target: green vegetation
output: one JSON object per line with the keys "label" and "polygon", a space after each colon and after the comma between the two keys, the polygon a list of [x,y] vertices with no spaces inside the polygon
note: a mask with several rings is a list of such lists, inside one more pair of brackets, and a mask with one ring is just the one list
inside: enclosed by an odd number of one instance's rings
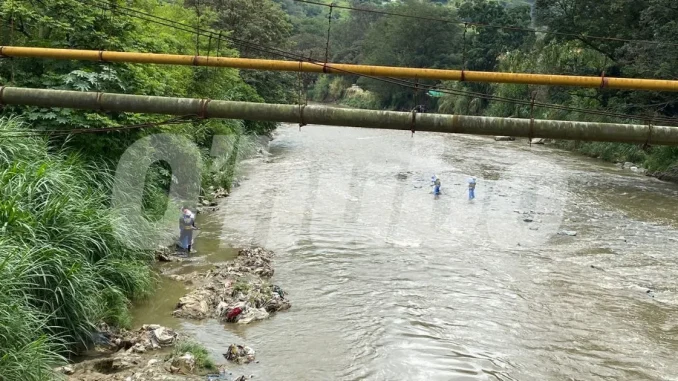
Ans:
{"label": "green vegetation", "polygon": [[[0,44],[43,47],[277,58],[273,48],[321,61],[418,67],[585,75],[660,78],[675,78],[678,74],[678,51],[673,44],[678,38],[678,10],[671,0],[603,0],[596,2],[577,0],[407,0],[388,2],[373,0],[342,0],[335,4],[446,20],[450,23],[417,20],[368,12],[333,9],[329,45],[327,40],[329,8],[286,0],[133,0],[5,0],[0,2]],[[146,174],[143,203],[146,220],[132,222],[110,210],[114,168],[127,148],[144,137],[163,132],[173,134],[177,142],[174,154],[183,158],[202,158],[200,189],[231,186],[238,158],[248,155],[255,147],[255,136],[269,134],[276,125],[262,122],[202,120],[101,133],[40,136],[41,131],[162,123],[162,116],[6,105],[0,112],[0,341],[0,380],[42,380],[52,378],[51,368],[73,352],[90,343],[95,324],[102,321],[121,326],[129,324],[129,303],[150,294],[155,280],[149,266],[153,254],[134,243],[135,231],[164,231],[164,212],[178,206],[168,195],[174,176],[166,162],[155,163]],[[0,83],[13,86],[266,102],[295,102],[303,86],[312,100],[342,103],[350,107],[410,110],[418,103],[438,112],[481,115],[624,122],[632,120],[520,105],[486,99],[491,95],[525,100],[533,96],[540,102],[635,115],[642,120],[677,115],[678,102],[670,93],[455,82],[418,81],[418,86],[434,86],[454,92],[473,92],[482,96],[448,94],[432,98],[423,91],[358,76],[317,76],[193,67],[31,59],[1,59]],[[677,171],[678,148],[601,143],[559,142],[561,146],[607,160],[638,162],[652,171]],[[477,27],[463,22],[538,29],[561,34],[534,33],[511,29]],[[135,10],[170,20],[165,25],[150,21]],[[651,40],[657,44],[631,42],[624,39]],[[604,40],[585,37],[596,35],[616,38]],[[35,134],[21,137],[27,129]]]}
{"label": "green vegetation", "polygon": [[[92,342],[92,332],[100,321],[123,327],[130,325],[129,304],[150,294],[156,281],[150,266],[154,254],[138,245],[138,231],[170,235],[177,229],[174,223],[169,230],[163,214],[180,206],[167,196],[176,176],[166,162],[155,162],[146,173],[143,199],[144,221],[131,221],[126,214],[111,211],[113,176],[122,154],[140,139],[159,133],[173,133],[177,141],[174,155],[180,158],[202,158],[201,192],[213,187],[230,188],[239,158],[248,155],[255,147],[255,136],[271,133],[276,124],[234,120],[202,120],[101,133],[43,136],[42,131],[109,127],[164,122],[165,116],[15,106],[0,108],[0,353],[0,380],[44,380],[54,378],[53,367]],[[150,0],[0,0],[0,45],[214,55],[233,57],[252,54],[236,44],[204,33],[206,29],[220,30],[223,36],[242,36],[257,43],[287,46],[292,26],[287,15],[272,0],[252,0],[234,7],[230,1]],[[265,102],[287,102],[298,94],[293,89],[294,75],[273,73],[248,73],[226,69],[33,59],[1,59],[0,64],[0,84],[12,86]],[[136,10],[171,20],[167,25],[151,22]],[[213,365],[196,348],[195,355],[205,368]],[[215,151],[213,145],[216,135],[223,140]],[[199,25],[202,35],[193,33]],[[182,30],[172,26],[188,25]]]}
{"label": "green vegetation", "polygon": [[[85,162],[81,156],[66,149],[54,149],[43,137],[30,137],[0,145],[0,217],[2,233],[0,240],[0,305],[0,331],[0,379],[19,379],[44,380],[54,364],[62,360],[61,354],[73,345],[90,343],[94,323],[102,321],[126,327],[131,320],[127,308],[130,301],[148,296],[152,289],[154,277],[148,265],[152,254],[128,244],[124,232],[134,228],[107,207],[113,177],[95,164]],[[0,135],[16,131],[25,127],[15,119],[0,119]]]}
{"label": "green vegetation", "polygon": [[174,347],[172,353],[173,356],[181,356],[187,353],[189,353],[194,356],[196,368],[200,371],[213,371],[217,370],[217,366],[212,359],[207,349],[202,345],[192,340],[188,340],[184,339],[177,342]]}
{"label": "green vegetation", "polygon": [[238,294],[239,293],[247,294],[250,289],[250,284],[245,280],[239,280],[233,285],[233,289],[232,293],[234,296]]}
{"label": "green vegetation", "polygon": [[[464,67],[470,70],[600,76],[604,71],[606,76],[672,79],[678,76],[678,49],[673,44],[678,38],[678,10],[671,0],[644,0],[640,1],[606,0],[597,2],[577,0],[436,0],[383,2],[368,0],[352,0],[349,5],[358,8],[450,20],[450,24],[351,10],[334,11],[328,57],[332,62],[457,69]],[[535,96],[536,101],[581,109],[604,110],[612,113],[637,115],[636,119],[595,116],[575,111],[535,108],[533,114],[536,118],[646,124],[653,117],[672,117],[678,114],[678,103],[672,93],[480,83],[419,81],[419,85],[432,85],[457,93],[431,98],[424,90],[415,95],[412,80],[409,87],[353,76],[338,80],[320,75],[310,86],[309,97],[316,101],[338,103],[351,106],[401,110],[410,110],[417,104],[425,104],[430,111],[474,115],[528,117],[532,114],[529,106],[487,99],[495,96],[525,100]],[[607,160],[637,162],[655,173],[678,167],[678,156],[673,148],[605,143],[560,142],[561,146]],[[291,17],[296,51],[308,56],[311,51],[315,59],[324,61],[329,7],[297,3],[292,0],[278,0]],[[513,29],[473,26],[473,23],[534,29],[561,34],[537,33]],[[368,101],[348,91],[355,84],[371,96]],[[459,92],[475,92],[482,96],[458,95]],[[596,39],[585,36],[606,36],[614,39]],[[625,40],[650,40],[656,43],[633,42]]]}

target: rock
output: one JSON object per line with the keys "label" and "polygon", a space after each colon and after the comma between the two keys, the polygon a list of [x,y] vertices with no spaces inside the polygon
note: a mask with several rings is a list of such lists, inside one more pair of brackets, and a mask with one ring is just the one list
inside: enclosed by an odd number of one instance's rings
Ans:
{"label": "rock", "polygon": [[576,231],[572,231],[564,230],[557,233],[558,235],[569,236],[576,236],[577,234],[577,232]]}
{"label": "rock", "polygon": [[515,139],[514,137],[504,136],[495,136],[494,139],[496,141],[514,141]]}
{"label": "rock", "polygon": [[182,357],[176,357],[172,360],[171,367],[178,369],[175,373],[180,371],[185,374],[193,372],[195,368],[195,359],[193,355],[189,353],[185,353]]}
{"label": "rock", "polygon": [[529,142],[532,144],[545,144],[546,140],[547,139],[541,138],[534,138]]}
{"label": "rock", "polygon": [[156,260],[162,262],[171,262],[171,258],[166,254],[157,254],[156,256]]}
{"label": "rock", "polygon": [[246,364],[251,362],[255,360],[255,352],[252,348],[245,346],[233,344],[228,347],[227,353],[223,354],[223,355],[228,361],[235,362],[239,364]]}
{"label": "rock", "polygon": [[529,227],[529,230],[537,231],[540,229],[537,227]]}
{"label": "rock", "polygon": [[228,191],[222,188],[218,188],[213,194],[214,197],[217,198],[223,198],[229,196],[229,195]]}
{"label": "rock", "polygon": [[173,275],[169,275],[168,277],[173,280],[178,281],[180,282],[185,281],[185,277],[181,275],[171,274]]}
{"label": "rock", "polygon": [[655,296],[653,291],[651,290],[647,290],[646,293],[648,296],[654,298]]}
{"label": "rock", "polygon": [[526,218],[522,220],[525,221],[523,222],[529,223],[533,222],[533,219],[529,218]]}
{"label": "rock", "polygon": [[161,261],[167,262],[171,261],[171,257],[172,251],[169,247],[160,245],[156,248],[155,252],[155,256],[156,260]]}
{"label": "rock", "polygon": [[625,162],[622,167],[625,168],[629,168],[634,167],[634,164],[630,162]]}
{"label": "rock", "polygon": [[157,340],[158,344],[163,345],[168,345],[173,344],[176,338],[177,334],[173,331],[165,327],[161,327],[154,330],[153,331],[154,338]]}
{"label": "rock", "polygon": [[211,213],[219,210],[219,207],[217,206],[211,206],[209,207],[200,207],[196,208],[196,214],[200,214]]}
{"label": "rock", "polygon": [[211,206],[211,202],[208,200],[202,200],[201,204],[204,206]]}
{"label": "rock", "polygon": [[145,353],[146,351],[146,347],[140,343],[138,343],[128,350],[134,353]]}
{"label": "rock", "polygon": [[158,359],[150,359],[147,364],[148,367],[150,367],[158,363],[160,363],[160,360]]}
{"label": "rock", "polygon": [[57,369],[57,371],[66,375],[71,375],[75,373],[74,367],[70,365],[66,365]]}

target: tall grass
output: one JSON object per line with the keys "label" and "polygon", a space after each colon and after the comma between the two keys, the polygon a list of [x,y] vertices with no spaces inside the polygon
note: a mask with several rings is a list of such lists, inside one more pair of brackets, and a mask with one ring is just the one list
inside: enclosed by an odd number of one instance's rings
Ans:
{"label": "tall grass", "polygon": [[107,170],[84,162],[76,155],[50,146],[44,137],[2,139],[2,134],[22,127],[17,119],[0,119],[0,344],[0,380],[48,380],[52,367],[63,361],[67,350],[90,343],[94,323],[103,320],[111,324],[124,325],[130,322],[128,308],[130,301],[150,295],[154,280],[149,264],[153,253],[129,245],[123,232],[131,232],[134,227],[126,225],[127,221],[109,210],[110,191],[113,178]]}

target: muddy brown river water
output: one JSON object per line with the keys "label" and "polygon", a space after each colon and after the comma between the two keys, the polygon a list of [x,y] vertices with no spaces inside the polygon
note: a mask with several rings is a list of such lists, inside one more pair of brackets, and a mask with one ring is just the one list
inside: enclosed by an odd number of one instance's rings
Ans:
{"label": "muddy brown river water", "polygon": [[[496,142],[486,138],[362,129],[310,126],[283,126],[270,144],[270,158],[246,160],[241,167],[247,177],[215,214],[198,217],[203,230],[195,247],[208,263],[227,260],[235,255],[231,247],[256,243],[277,252],[274,282],[287,291],[294,307],[263,322],[242,326],[174,320],[169,313],[184,290],[180,284],[165,279],[155,299],[136,308],[136,323],[160,323],[180,328],[204,343],[218,360],[231,342],[253,346],[260,362],[233,369],[266,380],[678,380],[678,187],[562,151],[520,142]],[[442,196],[436,200],[430,192],[430,178],[434,173],[442,179]],[[472,175],[478,178],[475,201],[466,199],[466,179]],[[577,231],[576,237],[556,234],[563,230]]]}

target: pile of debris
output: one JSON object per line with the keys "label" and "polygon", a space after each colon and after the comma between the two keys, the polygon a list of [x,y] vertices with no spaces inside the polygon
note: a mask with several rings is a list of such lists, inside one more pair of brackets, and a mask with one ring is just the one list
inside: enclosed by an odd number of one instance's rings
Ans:
{"label": "pile of debris", "polygon": [[76,381],[110,381],[117,380],[124,381],[181,380],[204,380],[204,376],[196,375],[195,362],[192,355],[188,353],[181,356],[168,356],[166,352],[158,349],[172,346],[177,342],[178,334],[169,328],[154,324],[144,325],[139,329],[130,331],[110,327],[104,323],[100,323],[94,335],[96,346],[95,351],[101,354],[95,358],[55,369],[56,372],[66,375],[68,380]]}
{"label": "pile of debris", "polygon": [[246,364],[255,361],[255,351],[251,348],[246,346],[233,344],[228,347],[227,353],[222,354],[226,360],[240,364]]}
{"label": "pile of debris", "polygon": [[[203,370],[197,369],[195,357],[191,353],[186,353],[180,356],[157,353],[137,354],[121,352],[111,356],[94,359],[56,369],[58,373],[65,374],[68,381],[182,381],[186,380],[193,381],[205,381],[206,376],[200,374]],[[238,376],[222,368],[219,374],[207,374],[207,380],[220,381],[242,381],[249,378],[243,375]]]}
{"label": "pile of debris", "polygon": [[135,331],[130,331],[123,329],[114,329],[110,327],[105,323],[101,323],[98,327],[98,331],[95,335],[96,348],[97,352],[117,352],[122,350],[128,353],[144,353],[150,350],[154,350],[173,345],[176,341],[178,334],[170,329],[156,324],[144,325],[139,329]]}
{"label": "pile of debris", "polygon": [[238,256],[233,262],[226,265],[216,265],[214,269],[186,277],[189,283],[196,285],[195,289],[185,296],[181,298],[173,315],[177,317],[195,319],[216,318],[231,322],[243,324],[265,319],[272,313],[290,308],[291,304],[285,297],[286,293],[279,287],[271,284],[266,280],[274,274],[272,263],[273,252],[260,248],[247,248],[239,251]]}

